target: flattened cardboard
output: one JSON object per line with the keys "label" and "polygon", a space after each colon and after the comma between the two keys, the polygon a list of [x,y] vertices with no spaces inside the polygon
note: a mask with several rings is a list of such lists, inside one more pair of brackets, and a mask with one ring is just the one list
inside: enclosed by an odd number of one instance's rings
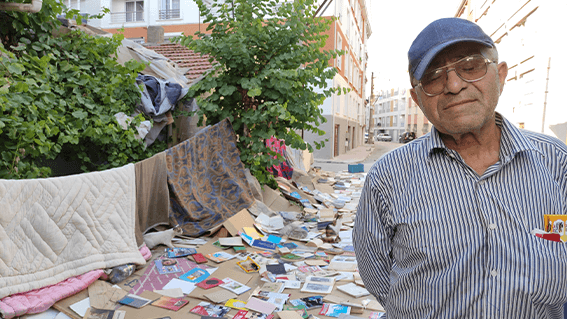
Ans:
{"label": "flattened cardboard", "polygon": [[307,265],[312,266],[326,266],[327,264],[328,263],[321,259],[308,259],[304,261]]}
{"label": "flattened cardboard", "polygon": [[276,308],[276,305],[273,304],[266,301],[264,301],[253,297],[246,303],[245,307],[253,311],[259,312],[265,314],[269,314],[273,312]]}
{"label": "flattened cardboard", "polygon": [[280,311],[282,312],[277,312],[278,316],[282,319],[302,319],[304,318],[295,311]]}
{"label": "flattened cardboard", "polygon": [[89,297],[88,293],[88,289],[84,289],[78,293],[67,298],[60,300],[52,306],[57,310],[74,319],[83,319],[68,307],[76,303]]}
{"label": "flattened cardboard", "polygon": [[[91,307],[99,309],[110,310],[114,310],[113,306],[117,305],[113,302],[110,301],[115,292],[115,290],[110,283],[101,280],[97,280],[88,287],[89,298]],[[128,293],[124,291],[124,296]]]}
{"label": "flattened cardboard", "polygon": [[203,295],[206,298],[212,302],[216,304],[224,303],[230,299],[236,299],[238,296],[234,293],[225,289],[219,289]]}
{"label": "flattened cardboard", "polygon": [[222,224],[230,234],[232,236],[237,236],[239,231],[241,231],[243,227],[254,227],[254,220],[250,214],[247,209],[244,209],[239,212],[227,220]]}
{"label": "flattened cardboard", "polygon": [[155,290],[153,291],[158,294],[174,298],[181,298],[184,296],[183,292],[181,288],[171,288],[173,289]]}
{"label": "flattened cardboard", "polygon": [[326,303],[342,304],[343,302],[347,302],[347,299],[334,295],[327,295],[323,296],[323,301],[328,302]]}
{"label": "flattened cardboard", "polygon": [[376,311],[385,312],[385,310],[380,303],[376,300],[371,300],[365,307],[370,310]]}
{"label": "flattened cardboard", "polygon": [[290,204],[286,199],[280,196],[281,192],[276,191],[265,185],[264,184],[263,195],[264,203],[271,209],[275,211],[290,211],[301,212],[301,207],[294,205]]}

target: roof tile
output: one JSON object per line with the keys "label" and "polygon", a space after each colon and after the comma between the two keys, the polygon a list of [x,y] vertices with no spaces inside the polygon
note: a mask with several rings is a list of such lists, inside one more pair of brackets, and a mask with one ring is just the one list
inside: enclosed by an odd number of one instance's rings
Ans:
{"label": "roof tile", "polygon": [[154,51],[168,58],[179,65],[179,67],[190,69],[184,74],[190,81],[194,80],[202,75],[208,70],[212,69],[212,65],[209,61],[209,55],[202,55],[179,44],[175,43],[167,43],[163,44],[150,46],[145,46],[146,48]]}

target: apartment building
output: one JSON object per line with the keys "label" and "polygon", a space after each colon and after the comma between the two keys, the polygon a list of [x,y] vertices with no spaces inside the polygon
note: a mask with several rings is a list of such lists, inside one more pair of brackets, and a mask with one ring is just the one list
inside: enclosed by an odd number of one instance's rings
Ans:
{"label": "apartment building", "polygon": [[421,110],[418,106],[412,99],[408,89],[404,88],[394,88],[380,91],[377,95],[374,104],[374,127],[370,129],[374,132],[374,136],[380,133],[388,133],[392,138],[392,142],[397,142],[401,134],[406,131],[415,132],[417,137],[423,136],[431,130],[431,126]]}
{"label": "apartment building", "polygon": [[[567,8],[567,1],[521,0],[463,0],[454,16],[477,22],[495,42],[499,52],[499,60],[507,62],[509,70],[503,92],[496,110],[518,127],[551,135],[556,135],[550,127],[567,122],[567,114],[564,110],[565,105],[560,92],[564,91],[562,75],[567,71],[567,64],[564,60],[565,44],[558,36],[558,31],[564,29],[560,22]],[[558,136],[564,141],[566,136]]]}
{"label": "apartment building", "polygon": [[325,100],[322,106],[322,113],[328,121],[319,127],[327,133],[323,136],[309,133],[304,135],[304,139],[309,142],[318,142],[325,141],[325,147],[314,151],[315,158],[329,159],[344,153],[353,148],[364,144],[364,132],[366,128],[365,88],[367,80],[367,41],[372,33],[370,25],[368,1],[364,0],[320,0],[321,11],[319,15],[325,17],[336,17],[327,33],[328,37],[325,50],[336,49],[348,51],[345,55],[332,60],[330,64],[339,71],[332,80],[328,81],[328,85],[339,89],[349,88],[350,92],[342,95],[334,94]]}

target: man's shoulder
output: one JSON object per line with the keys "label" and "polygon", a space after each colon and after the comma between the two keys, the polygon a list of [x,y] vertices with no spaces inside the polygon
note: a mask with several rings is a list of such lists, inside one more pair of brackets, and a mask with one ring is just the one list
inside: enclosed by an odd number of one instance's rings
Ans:
{"label": "man's shoulder", "polygon": [[537,132],[522,129],[519,131],[540,151],[545,154],[551,151],[559,153],[557,154],[567,155],[567,145],[563,142],[557,138],[552,136]]}

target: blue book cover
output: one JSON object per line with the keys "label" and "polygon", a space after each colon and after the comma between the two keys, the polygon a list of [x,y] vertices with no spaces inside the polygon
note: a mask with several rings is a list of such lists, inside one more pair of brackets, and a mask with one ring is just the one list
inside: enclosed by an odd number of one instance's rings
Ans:
{"label": "blue book cover", "polygon": [[301,199],[301,195],[297,192],[292,192],[290,195],[295,198],[300,199]]}
{"label": "blue book cover", "polygon": [[166,248],[167,256],[170,258],[183,257],[198,253],[197,252],[196,249],[192,248],[180,248],[174,247],[176,248]]}
{"label": "blue book cover", "polygon": [[277,247],[276,244],[275,244],[271,242],[259,240],[253,240],[252,244],[251,246],[263,249],[274,250],[276,250]]}
{"label": "blue book cover", "polygon": [[275,244],[279,244],[282,240],[282,238],[274,235],[268,235],[267,239],[266,240],[270,242]]}
{"label": "blue book cover", "polygon": [[199,268],[194,268],[179,277],[179,279],[187,281],[194,283],[199,283],[204,280],[209,276],[209,274],[206,270]]}

